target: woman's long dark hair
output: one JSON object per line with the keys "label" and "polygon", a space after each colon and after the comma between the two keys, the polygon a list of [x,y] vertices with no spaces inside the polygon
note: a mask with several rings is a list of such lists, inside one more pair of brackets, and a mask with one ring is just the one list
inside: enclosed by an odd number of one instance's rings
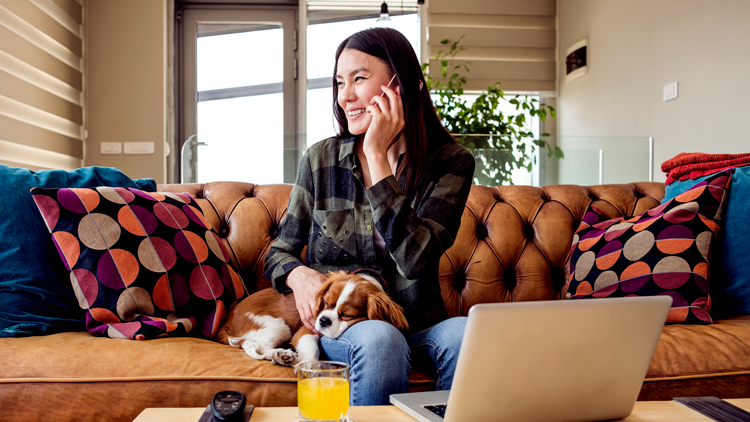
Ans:
{"label": "woman's long dark hair", "polygon": [[351,136],[345,112],[338,104],[338,86],[336,82],[337,65],[339,57],[345,49],[354,49],[379,59],[385,63],[397,76],[395,80],[399,86],[403,105],[405,122],[404,133],[406,141],[406,153],[397,171],[397,177],[405,177],[404,189],[409,197],[419,194],[423,187],[426,173],[425,169],[428,157],[442,145],[455,141],[441,123],[433,105],[418,59],[411,45],[404,35],[395,29],[385,28],[371,28],[356,33],[344,40],[337,49],[333,78],[333,107],[334,115],[339,126],[339,136]]}

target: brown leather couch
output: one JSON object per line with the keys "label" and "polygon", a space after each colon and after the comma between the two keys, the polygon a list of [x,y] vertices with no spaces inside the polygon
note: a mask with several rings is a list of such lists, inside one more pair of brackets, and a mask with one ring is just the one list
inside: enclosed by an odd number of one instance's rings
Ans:
{"label": "brown leather couch", "polygon": [[[293,370],[249,358],[242,350],[210,341],[190,338],[167,338],[137,342],[96,337],[82,331],[35,337],[0,339],[0,420],[17,421],[131,421],[146,407],[205,407],[216,392],[227,389],[243,391],[255,406],[287,406],[296,404],[296,383]],[[443,296],[451,315],[465,315],[475,303],[561,299],[564,295],[568,271],[567,266],[572,236],[587,208],[593,203],[612,217],[636,215],[660,203],[665,187],[657,182],[585,187],[568,185],[539,188],[520,186],[494,188],[473,186],[455,245],[440,259],[440,283]],[[639,398],[643,400],[668,400],[676,396],[714,395],[725,398],[750,397],[750,315],[717,321],[712,326],[672,325],[665,327]],[[251,291],[270,287],[270,282],[262,277],[264,258],[285,214],[290,185],[262,186],[244,183],[211,183],[203,185],[160,185],[161,191],[188,192],[197,198],[206,215],[233,254],[233,260]],[[412,373],[411,390],[426,390],[435,386],[424,374]]]}

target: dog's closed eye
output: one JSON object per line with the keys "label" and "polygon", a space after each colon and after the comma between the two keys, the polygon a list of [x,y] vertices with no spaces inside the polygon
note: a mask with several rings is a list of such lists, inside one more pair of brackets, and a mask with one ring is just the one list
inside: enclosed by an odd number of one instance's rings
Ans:
{"label": "dog's closed eye", "polygon": [[338,316],[342,320],[347,321],[363,317],[362,313],[358,310],[354,308],[347,306],[342,306],[339,310]]}

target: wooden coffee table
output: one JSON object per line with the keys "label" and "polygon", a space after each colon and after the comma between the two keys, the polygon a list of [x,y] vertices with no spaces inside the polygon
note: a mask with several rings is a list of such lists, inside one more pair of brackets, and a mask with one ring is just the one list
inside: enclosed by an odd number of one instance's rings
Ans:
{"label": "wooden coffee table", "polygon": [[[682,422],[703,421],[710,421],[712,420],[674,401],[645,401],[636,403],[633,413],[622,421],[635,422],[678,421]],[[350,408],[350,417],[359,422],[414,422],[413,418],[394,406],[358,406]],[[202,414],[205,408],[150,408],[144,410],[133,422],[197,422]],[[298,411],[296,407],[257,407],[254,411],[250,422],[294,422],[298,416]],[[726,399],[726,401],[750,412],[750,399]]]}
{"label": "wooden coffee table", "polygon": [[[399,409],[394,406],[357,406],[350,408],[349,416],[359,422],[414,422],[415,420]],[[197,422],[206,408],[150,408],[144,410],[133,422]],[[250,422],[295,422],[298,417],[298,407],[255,407]]]}

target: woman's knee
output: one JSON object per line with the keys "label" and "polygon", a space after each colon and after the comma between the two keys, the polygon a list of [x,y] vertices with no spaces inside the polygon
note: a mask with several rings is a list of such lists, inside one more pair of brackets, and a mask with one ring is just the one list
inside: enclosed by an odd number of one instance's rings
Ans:
{"label": "woman's knee", "polygon": [[383,321],[367,320],[356,324],[346,330],[336,341],[344,341],[348,346],[347,362],[351,365],[352,377],[374,386],[393,385],[398,384],[399,391],[403,390],[403,384],[408,387],[408,374],[411,368],[409,346],[401,332],[392,325]]}
{"label": "woman's knee", "polygon": [[347,361],[372,355],[380,356],[384,354],[396,356],[402,355],[408,358],[409,348],[407,341],[398,329],[386,322],[374,320],[365,320],[350,327],[339,337],[335,339],[322,337],[320,341],[321,350],[325,357],[343,359],[345,354]]}
{"label": "woman's knee", "polygon": [[397,328],[387,322],[375,320],[366,320],[352,326],[344,333],[344,337],[349,332],[348,339],[355,347],[361,353],[382,355],[383,353],[392,354],[402,353],[408,356],[409,348],[405,338]]}
{"label": "woman's knee", "polygon": [[465,317],[454,317],[435,325],[428,336],[432,341],[444,349],[449,349],[458,350],[461,345],[466,325],[468,319]]}

